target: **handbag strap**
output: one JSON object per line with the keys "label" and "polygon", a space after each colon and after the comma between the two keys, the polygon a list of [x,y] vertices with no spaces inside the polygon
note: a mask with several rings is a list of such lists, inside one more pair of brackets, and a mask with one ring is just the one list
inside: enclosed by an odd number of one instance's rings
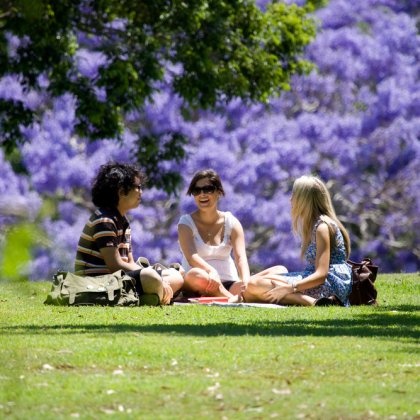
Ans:
{"label": "handbag strap", "polygon": [[347,263],[353,266],[358,266],[373,265],[372,261],[371,259],[366,257],[367,258],[362,258],[364,259],[360,262],[355,262],[349,259],[348,258]]}

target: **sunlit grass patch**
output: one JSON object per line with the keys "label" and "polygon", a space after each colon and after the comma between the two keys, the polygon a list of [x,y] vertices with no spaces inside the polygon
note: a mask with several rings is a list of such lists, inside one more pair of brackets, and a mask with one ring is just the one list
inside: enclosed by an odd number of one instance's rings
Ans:
{"label": "sunlit grass patch", "polygon": [[221,308],[196,305],[186,306],[123,308],[97,307],[54,307],[42,305],[49,288],[49,283],[26,283],[22,293],[21,284],[2,284],[0,303],[0,417],[20,418],[59,418],[63,417],[96,418],[109,415],[138,418],[362,418],[414,418],[419,415],[418,381],[420,362],[418,355],[419,287],[419,275],[383,275],[378,278],[380,307],[259,309],[255,308]]}

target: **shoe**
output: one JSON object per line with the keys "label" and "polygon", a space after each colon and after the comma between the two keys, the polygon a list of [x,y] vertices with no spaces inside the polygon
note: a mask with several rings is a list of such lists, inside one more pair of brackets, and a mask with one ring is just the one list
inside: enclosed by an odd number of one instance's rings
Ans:
{"label": "shoe", "polygon": [[143,294],[139,296],[139,306],[159,306],[160,304],[160,300],[158,295],[156,294]]}
{"label": "shoe", "polygon": [[175,303],[190,303],[188,295],[183,292],[179,291],[177,292],[176,292],[174,296],[171,300],[171,305]]}
{"label": "shoe", "polygon": [[327,297],[322,297],[316,300],[315,305],[316,306],[344,306],[340,300],[334,295]]}
{"label": "shoe", "polygon": [[145,257],[139,257],[136,262],[137,264],[143,268],[145,268],[150,267],[150,263],[148,259]]}
{"label": "shoe", "polygon": [[176,263],[171,263],[169,264],[169,268],[173,268],[178,271],[180,271],[181,265],[182,264],[178,263],[174,262]]}

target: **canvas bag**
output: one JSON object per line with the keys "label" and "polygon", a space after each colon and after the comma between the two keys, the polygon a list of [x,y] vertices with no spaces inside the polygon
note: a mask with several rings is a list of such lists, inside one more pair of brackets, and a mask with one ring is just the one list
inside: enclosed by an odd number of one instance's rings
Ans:
{"label": "canvas bag", "polygon": [[85,276],[79,276],[69,272],[58,272],[53,277],[52,287],[44,303],[53,305],[62,306],[100,305],[105,306],[137,306],[139,302],[135,287],[135,281],[121,270],[114,273],[95,277]]}
{"label": "canvas bag", "polygon": [[374,284],[375,282],[378,270],[378,266],[374,265],[371,259],[365,257],[359,264],[348,259],[347,263],[352,267],[352,289],[349,297],[350,305],[377,305],[377,291]]}

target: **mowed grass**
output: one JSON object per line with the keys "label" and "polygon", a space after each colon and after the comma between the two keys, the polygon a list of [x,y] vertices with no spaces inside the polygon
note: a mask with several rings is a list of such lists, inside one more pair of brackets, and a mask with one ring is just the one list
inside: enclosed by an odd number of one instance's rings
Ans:
{"label": "mowed grass", "polygon": [[283,309],[237,308],[223,308],[194,305],[187,306],[120,308],[100,307],[50,307],[42,304],[50,288],[49,283],[0,284],[0,418],[32,419],[81,418],[219,419],[320,418],[325,419],[420,418],[419,368],[419,274],[379,275],[377,282],[380,303],[379,307],[319,308],[288,307]]}

